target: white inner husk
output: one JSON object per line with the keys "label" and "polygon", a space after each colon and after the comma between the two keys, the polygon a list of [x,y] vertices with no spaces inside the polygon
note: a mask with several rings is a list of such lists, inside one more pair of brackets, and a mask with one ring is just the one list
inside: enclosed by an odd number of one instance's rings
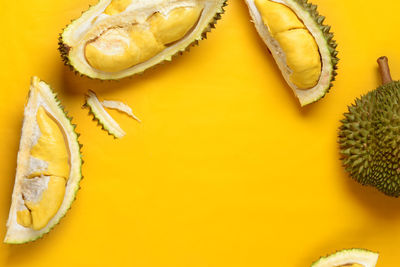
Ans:
{"label": "white inner husk", "polygon": [[[202,39],[202,34],[217,12],[221,12],[223,0],[136,0],[122,13],[110,16],[103,13],[107,7],[111,2],[111,0],[101,0],[98,4],[94,6],[86,12],[77,20],[72,23],[64,32],[62,36],[64,43],[70,47],[69,58],[71,65],[75,67],[78,71],[93,78],[108,79],[118,79],[142,72],[152,66],[156,65],[165,60],[171,60],[171,57],[180,51],[184,51],[193,41]],[[88,41],[95,39],[99,36],[106,30],[113,27],[113,25],[125,25],[132,24],[133,21],[144,22],[151,15],[156,12],[160,12],[166,15],[173,9],[179,7],[190,7],[196,5],[204,6],[201,16],[194,29],[179,41],[168,47],[158,54],[145,62],[141,63],[119,72],[106,72],[94,69],[87,62],[85,56],[85,47]]]}
{"label": "white inner husk", "polygon": [[273,38],[264,22],[263,23],[262,17],[255,4],[254,0],[245,0],[249,8],[252,19],[258,32],[270,50],[286,81],[293,90],[295,94],[299,99],[302,106],[306,105],[315,101],[322,97],[329,86],[332,76],[332,69],[331,56],[325,39],[318,25],[308,13],[304,11],[302,7],[299,4],[292,0],[271,0],[269,1],[280,3],[290,8],[304,24],[315,40],[318,46],[321,57],[321,62],[322,66],[320,79],[315,87],[305,90],[300,89],[289,79],[292,71],[286,64],[286,56],[284,52],[277,41]]}
{"label": "white inner husk", "polygon": [[122,128],[120,126],[111,116],[104,108],[102,104],[99,100],[94,92],[90,91],[89,90],[86,102],[87,106],[88,105],[92,112],[95,118],[103,125],[104,129],[117,138],[121,138],[125,136],[126,134]]}
{"label": "white inner husk", "polygon": [[105,100],[100,103],[105,107],[110,109],[114,109],[124,113],[136,120],[136,121],[141,122],[141,120],[135,115],[130,107],[124,103],[119,101],[115,101]]}
{"label": "white inner husk", "polygon": [[[17,162],[17,168],[11,206],[7,226],[8,230],[4,241],[7,243],[21,243],[33,240],[47,232],[60,220],[69,208],[79,187],[79,181],[81,177],[80,171],[81,167],[80,148],[77,142],[77,137],[72,126],[61,109],[59,107],[51,90],[47,84],[34,77],[30,90],[29,100],[24,112],[24,119]],[[26,209],[22,196],[22,192],[27,199],[38,200],[41,196],[41,192],[47,188],[48,178],[44,176],[27,181],[26,177],[34,171],[39,171],[46,167],[47,163],[31,157],[30,152],[32,148],[38,140],[41,133],[36,121],[36,114],[41,105],[57,122],[63,128],[70,154],[70,173],[63,202],[55,216],[49,222],[44,228],[36,231],[31,228],[23,226],[17,223],[17,211]],[[27,191],[31,186],[32,192]]]}
{"label": "white inner husk", "polygon": [[312,265],[312,267],[324,267],[343,266],[351,264],[359,264],[365,267],[373,267],[376,265],[379,255],[380,254],[369,251],[358,249],[349,249],[351,250],[346,250],[338,252],[332,255],[325,258],[322,258],[317,262]]}

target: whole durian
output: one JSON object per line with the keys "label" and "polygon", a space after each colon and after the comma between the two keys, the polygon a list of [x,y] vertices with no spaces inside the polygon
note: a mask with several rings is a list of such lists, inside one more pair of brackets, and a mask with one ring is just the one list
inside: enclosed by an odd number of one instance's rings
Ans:
{"label": "whole durian", "polygon": [[340,150],[344,167],[350,174],[352,178],[363,185],[370,185],[375,187],[386,195],[396,197],[400,196],[400,85],[400,81],[392,81],[388,64],[388,59],[382,56],[378,61],[382,75],[383,85],[363,96],[355,100],[355,103],[348,107],[348,112],[344,114],[344,118],[339,131],[339,138]]}

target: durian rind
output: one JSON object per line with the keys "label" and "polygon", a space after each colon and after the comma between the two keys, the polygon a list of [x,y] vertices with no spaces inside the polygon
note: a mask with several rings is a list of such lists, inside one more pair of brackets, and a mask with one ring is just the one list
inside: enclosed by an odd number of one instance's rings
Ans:
{"label": "durian rind", "polygon": [[245,0],[249,8],[250,14],[259,34],[269,49],[284,77],[286,81],[293,91],[302,106],[308,105],[317,101],[324,97],[330,90],[337,75],[338,54],[336,41],[333,39],[334,35],[330,30],[330,26],[324,24],[325,17],[320,15],[317,10],[317,6],[310,3],[306,0],[271,0],[271,1],[283,4],[290,8],[301,20],[316,40],[320,52],[322,63],[322,72],[318,84],[312,88],[305,90],[298,89],[290,80],[290,70],[286,63],[286,59],[284,54],[277,41],[272,37],[264,23],[258,10],[253,0]]}
{"label": "durian rind", "polygon": [[368,250],[363,249],[359,249],[353,248],[355,249],[350,249],[342,250],[330,255],[321,258],[313,263],[310,267],[326,267],[341,266],[345,266],[349,264],[359,264],[365,267],[375,267],[379,256],[379,254]]}
{"label": "durian rind", "polygon": [[89,110],[89,115],[93,115],[93,121],[97,122],[98,125],[105,131],[116,139],[120,139],[126,135],[125,131],[121,128],[119,124],[114,120],[104,108],[102,104],[99,100],[96,95],[93,91],[89,91],[86,97],[86,101],[84,107],[87,107]]}
{"label": "durian rind", "polygon": [[136,70],[136,65],[128,69],[134,69],[134,71],[124,71],[124,74],[120,74],[121,72],[114,73],[96,72],[96,71],[89,73],[87,71],[83,71],[79,64],[76,64],[70,56],[70,52],[73,47],[74,46],[67,41],[67,38],[75,24],[79,23],[92,11],[99,5],[105,2],[109,2],[112,0],[100,0],[96,5],[90,6],[88,10],[82,13],[81,17],[75,20],[72,20],[70,24],[60,33],[59,37],[58,48],[64,63],[67,66],[78,75],[88,77],[93,79],[108,80],[118,80],[138,74],[141,74],[147,70],[157,66],[158,65],[171,61],[175,57],[181,55],[185,52],[189,52],[191,47],[198,45],[200,40],[207,39],[207,35],[215,26],[225,12],[225,8],[227,5],[227,0],[212,0],[218,3],[218,7],[215,11],[211,19],[207,23],[200,33],[193,37],[191,42],[159,59],[155,63],[148,65],[144,64],[150,60],[140,64],[144,66]]}
{"label": "durian rind", "polygon": [[[80,182],[83,178],[82,173],[82,166],[83,162],[81,150],[83,146],[78,141],[80,134],[75,131],[76,125],[72,123],[72,119],[65,110],[57,96],[53,91],[50,86],[36,77],[33,77],[31,87],[28,96],[28,102],[25,108],[23,125],[18,158],[16,178],[12,196],[12,201],[7,224],[7,232],[3,243],[12,244],[20,244],[34,241],[41,238],[60,222],[60,221],[67,213],[75,199],[80,188]],[[67,185],[63,202],[60,208],[56,214],[45,227],[37,231],[30,228],[23,227],[17,223],[16,215],[19,205],[18,200],[21,190],[20,179],[23,179],[23,173],[22,166],[26,159],[24,155],[26,153],[25,146],[30,143],[29,139],[33,137],[28,135],[31,122],[36,115],[31,113],[34,104],[32,99],[39,94],[44,98],[44,102],[50,107],[51,113],[57,120],[62,127],[68,141],[68,146],[71,156],[71,165],[70,176]]]}

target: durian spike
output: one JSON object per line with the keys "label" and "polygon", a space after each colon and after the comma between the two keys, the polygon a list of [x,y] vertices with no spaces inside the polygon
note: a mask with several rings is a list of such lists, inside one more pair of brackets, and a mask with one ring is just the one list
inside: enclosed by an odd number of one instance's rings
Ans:
{"label": "durian spike", "polygon": [[390,69],[388,63],[388,58],[385,56],[381,56],[383,57],[378,58],[377,62],[378,62],[381,75],[382,79],[383,85],[390,83],[393,81],[390,73]]}

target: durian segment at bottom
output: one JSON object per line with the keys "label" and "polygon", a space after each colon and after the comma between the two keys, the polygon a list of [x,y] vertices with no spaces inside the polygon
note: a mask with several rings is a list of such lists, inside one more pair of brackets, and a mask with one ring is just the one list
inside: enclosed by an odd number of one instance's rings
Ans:
{"label": "durian segment at bottom", "polygon": [[368,250],[362,249],[347,249],[345,250],[339,251],[326,257],[322,257],[311,265],[311,267],[375,267],[379,256],[379,254]]}
{"label": "durian segment at bottom", "polygon": [[38,239],[51,230],[67,212],[75,198],[76,194],[79,189],[79,183],[82,177],[81,172],[82,161],[78,139],[78,135],[75,131],[75,125],[71,125],[71,120],[66,114],[58,99],[49,86],[37,77],[33,77],[30,89],[28,102],[25,108],[21,139],[18,154],[16,175],[9,216],[7,223],[7,231],[4,241],[5,243],[16,244],[24,243]]}

